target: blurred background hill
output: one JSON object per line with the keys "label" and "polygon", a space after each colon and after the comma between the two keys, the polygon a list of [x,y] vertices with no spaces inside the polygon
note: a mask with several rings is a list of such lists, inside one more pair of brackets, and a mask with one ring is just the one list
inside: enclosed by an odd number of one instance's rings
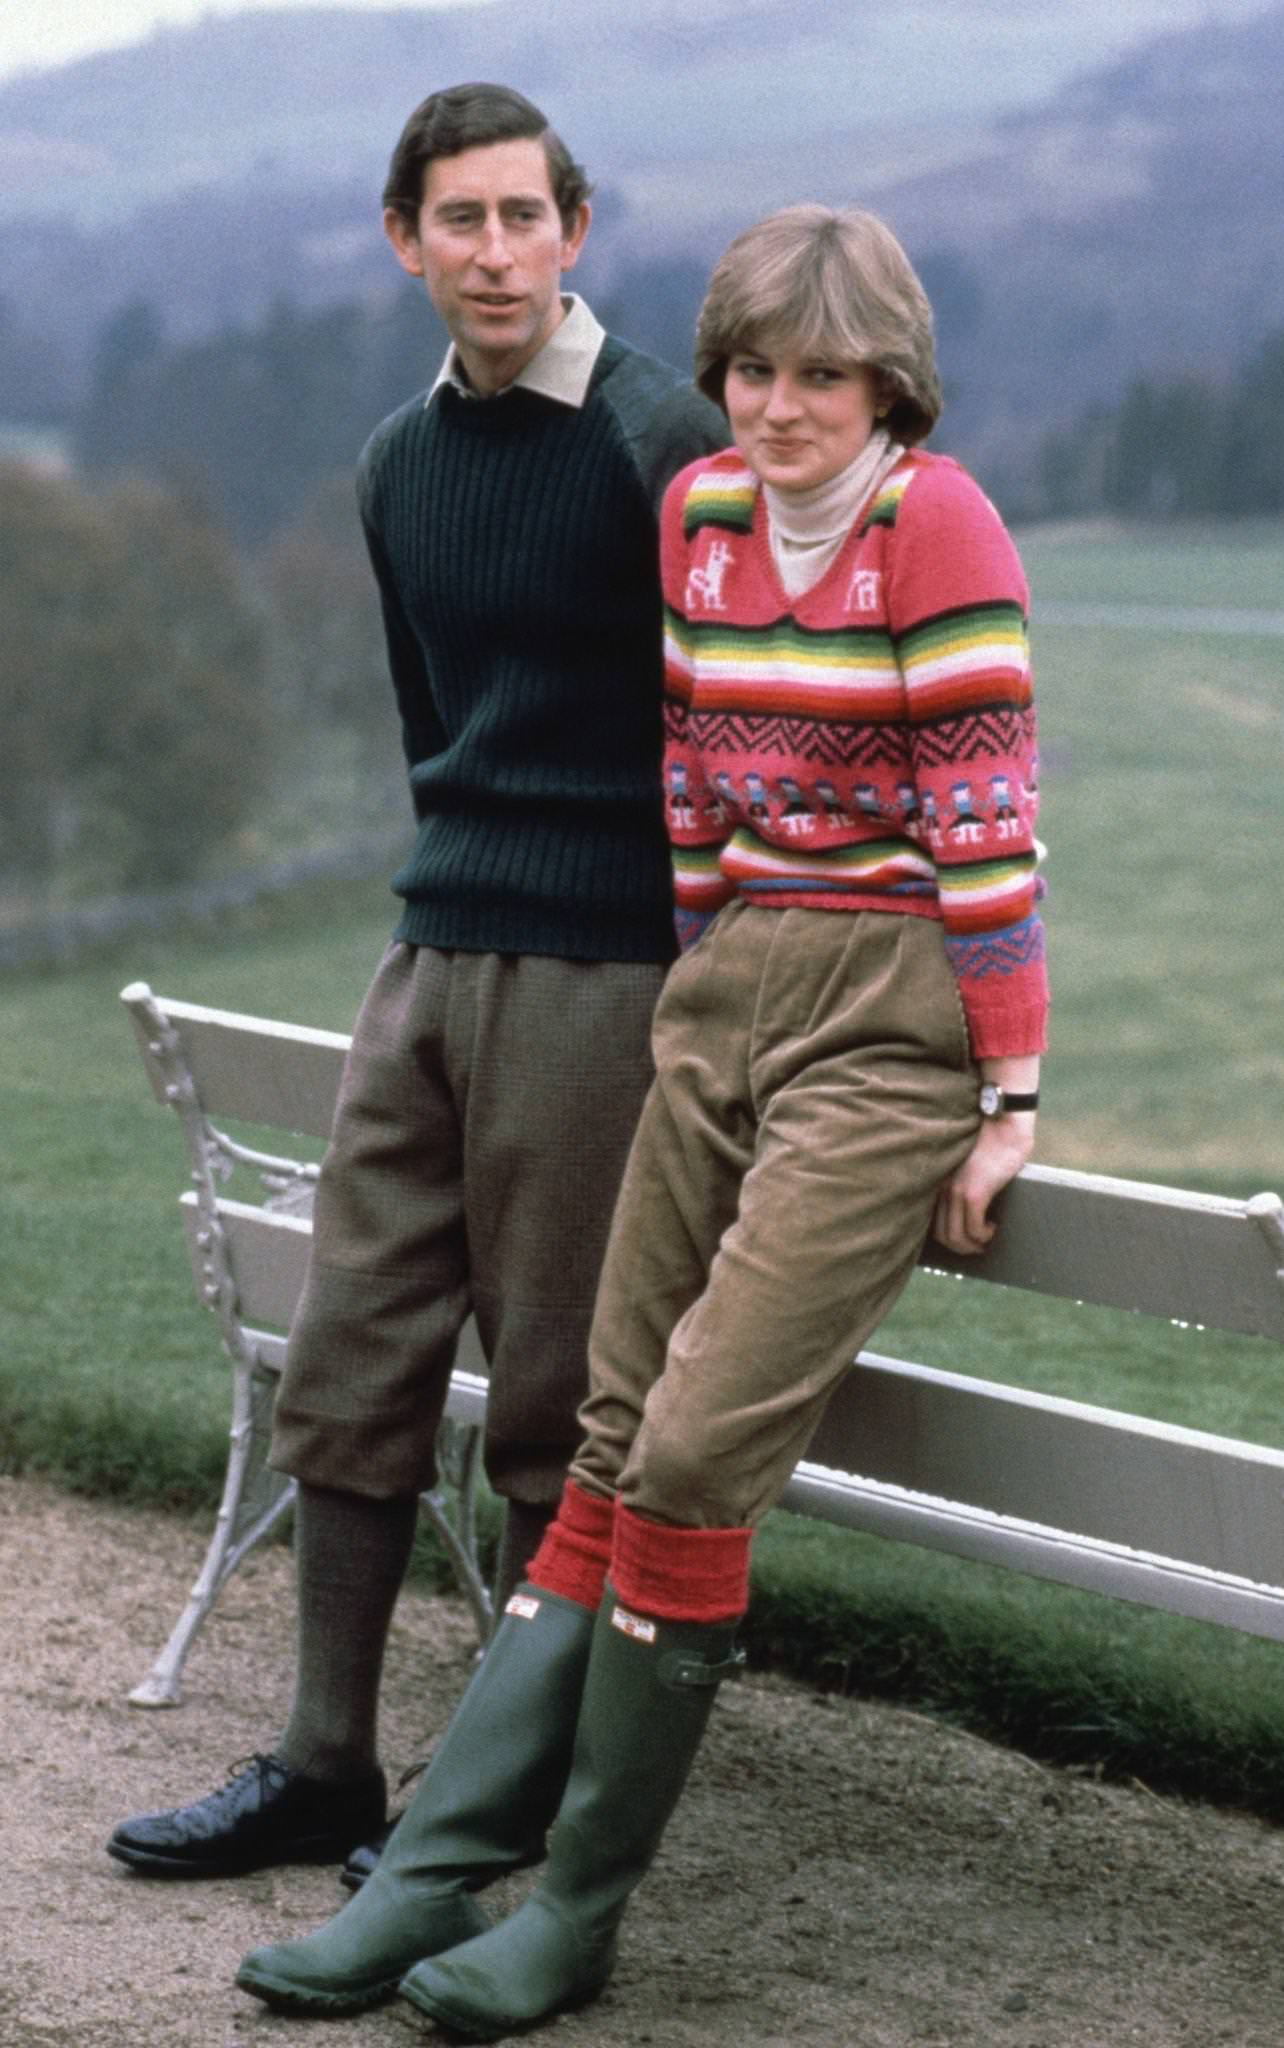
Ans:
{"label": "blurred background hill", "polygon": [[[1032,451],[1040,436],[1120,397],[1132,377],[1232,376],[1284,316],[1284,4],[1172,29],[1113,54],[1106,7],[872,6],[861,0],[788,0],[695,10],[662,0],[621,9],[610,0],[497,0],[435,11],[310,8],[223,14],[0,85],[0,410],[12,420],[63,425],[121,336],[110,323],[132,309],[129,345],[174,349],[262,326],[282,310],[360,309],[363,354],[394,350],[390,386],[407,389],[432,356],[420,322],[402,345],[396,330],[397,281],[378,232],[377,193],[391,142],[414,99],[441,79],[502,75],[546,105],[598,180],[599,218],[581,274],[587,291],[629,336],[681,362],[708,263],[734,229],[767,206],[800,197],[867,202],[888,216],[922,269],[936,302],[950,402],[942,442],[987,469],[996,488],[1033,496]],[[1150,10],[1129,8],[1135,34]]]}

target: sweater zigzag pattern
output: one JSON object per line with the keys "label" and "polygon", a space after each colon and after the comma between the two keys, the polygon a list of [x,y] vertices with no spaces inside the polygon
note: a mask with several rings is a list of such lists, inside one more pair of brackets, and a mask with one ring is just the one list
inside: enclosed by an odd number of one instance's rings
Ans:
{"label": "sweater zigzag pattern", "polygon": [[683,470],[666,495],[662,523],[666,642],[665,787],[678,912],[709,914],[736,896],[777,907],[887,911],[940,919],[978,1058],[1043,1050],[1047,1000],[1034,826],[1038,804],[1036,736],[1026,633],[1028,592],[1016,552],[996,512],[973,481],[951,459],[911,451],[882,483],[819,582],[791,601],[776,576],[758,482],[734,449]]}

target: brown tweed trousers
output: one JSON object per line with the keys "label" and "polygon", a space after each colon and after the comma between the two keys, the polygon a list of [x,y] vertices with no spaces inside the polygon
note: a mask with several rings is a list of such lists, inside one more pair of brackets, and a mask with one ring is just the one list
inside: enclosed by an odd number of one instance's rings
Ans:
{"label": "brown tweed trousers", "polygon": [[488,1477],[499,1494],[536,1504],[555,1504],[579,1433],[575,1411],[586,1390],[587,1331],[613,1204],[651,1069],[648,1030],[664,970],[657,965],[439,951],[394,942],[384,955],[358,1019],[318,1189],[310,1263],[277,1402],[271,1463],[311,1484],[384,1498],[413,1494],[432,1482],[434,1445],[460,1326],[474,1311],[491,1374],[484,1450]]}

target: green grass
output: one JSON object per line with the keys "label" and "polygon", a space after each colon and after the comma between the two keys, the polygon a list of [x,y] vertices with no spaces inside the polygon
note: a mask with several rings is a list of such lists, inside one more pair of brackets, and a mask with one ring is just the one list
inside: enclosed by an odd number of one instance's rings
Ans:
{"label": "green grass", "polygon": [[[1055,1020],[1039,1146],[1043,1159],[1242,1195],[1281,1186],[1278,905],[1280,657],[1261,639],[1037,627]],[[311,888],[204,928],[141,936],[113,954],[64,971],[0,979],[0,1469],[47,1471],[78,1491],[208,1513],[222,1475],[227,1376],[212,1320],[196,1312],[173,1204],[183,1171],[178,1129],[152,1102],[117,995],[126,980],[147,979],[162,994],[347,1030],[392,922],[385,882]],[[764,1531],[757,1558],[751,1651],[830,1685],[894,1696],[1036,1752],[1284,1815],[1284,1669],[1278,1647],[938,1555],[779,1516]],[[1279,1348],[919,1274],[874,1346],[937,1365],[1275,1445],[1280,1444]],[[1233,536],[1034,535],[1025,547],[1037,596],[1272,607],[1279,602],[1280,528]]]}
{"label": "green grass", "polygon": [[1053,1012],[1040,1155],[1061,1163],[1249,1194],[1284,1178],[1284,1131],[1270,1108],[1284,1098],[1284,1048],[1278,1028],[1284,985],[1277,860],[1284,820],[1284,656],[1279,642],[1261,638],[1038,626],[1039,594],[1195,604],[1212,594],[1198,566],[1211,554],[1240,605],[1269,610],[1284,603],[1284,528],[1206,543],[1117,534],[1106,548],[1093,539],[1029,540],[1023,548],[1032,583],[1043,797],[1040,831],[1050,846],[1047,901]]}
{"label": "green grass", "polygon": [[1018,536],[1030,585],[1035,617],[1041,600],[1279,610],[1284,590],[1284,524],[1266,519],[1230,524],[1192,522],[1169,526],[1150,523],[1130,524],[1104,519],[1066,527],[1035,527]]}

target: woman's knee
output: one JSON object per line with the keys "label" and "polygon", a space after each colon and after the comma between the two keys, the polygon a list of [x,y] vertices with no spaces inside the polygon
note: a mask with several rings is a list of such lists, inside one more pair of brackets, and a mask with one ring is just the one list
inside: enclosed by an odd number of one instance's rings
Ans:
{"label": "woman's knee", "polygon": [[698,1431],[650,1426],[648,1422],[639,1433],[619,1484],[619,1497],[625,1506],[654,1519],[695,1528],[741,1527],[744,1523],[743,1480],[737,1483],[738,1461],[723,1461],[714,1454],[707,1437]]}

